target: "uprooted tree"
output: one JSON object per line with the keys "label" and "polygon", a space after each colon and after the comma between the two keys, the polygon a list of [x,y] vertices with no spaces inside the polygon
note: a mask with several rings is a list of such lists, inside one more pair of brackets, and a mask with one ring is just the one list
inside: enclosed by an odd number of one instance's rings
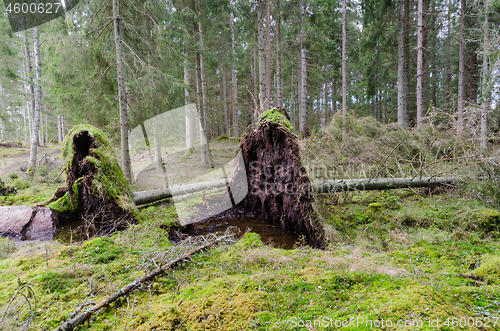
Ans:
{"label": "uprooted tree", "polygon": [[[293,134],[288,114],[283,108],[274,108],[260,115],[257,129],[244,137],[240,147],[243,155],[244,165],[238,164],[236,171],[246,171],[248,194],[237,207],[246,211],[251,211],[257,216],[269,220],[290,232],[307,236],[312,245],[318,247],[324,247],[323,227],[315,216],[312,195],[312,184],[301,162],[297,137]],[[242,190],[241,183],[235,183],[235,190]]]}
{"label": "uprooted tree", "polygon": [[117,230],[123,229],[129,224],[135,221],[134,216],[137,210],[131,199],[131,193],[126,179],[112,151],[108,141],[102,132],[94,127],[87,125],[77,125],[69,132],[63,143],[62,153],[64,160],[64,170],[66,174],[66,186],[58,189],[51,200],[46,204],[55,214],[58,223],[63,224],[65,220],[74,219],[82,219],[84,230],[92,234],[108,234]]}

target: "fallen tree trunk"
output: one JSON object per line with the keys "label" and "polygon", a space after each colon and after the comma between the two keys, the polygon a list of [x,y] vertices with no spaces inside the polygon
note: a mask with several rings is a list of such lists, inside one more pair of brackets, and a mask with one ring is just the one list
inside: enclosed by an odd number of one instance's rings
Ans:
{"label": "fallen tree trunk", "polygon": [[[393,178],[371,179],[358,179],[338,180],[316,181],[313,184],[313,193],[328,193],[345,191],[364,190],[381,190],[401,188],[427,187],[432,186],[450,184],[463,181],[460,177],[424,177],[420,178]],[[186,185],[175,188],[158,189],[149,191],[132,192],[132,199],[136,205],[141,205],[157,201],[168,198],[201,191],[212,188],[220,188],[226,186],[226,180],[218,180],[216,181],[204,182]],[[231,185],[231,178],[229,182]]]}
{"label": "fallen tree trunk", "polygon": [[226,186],[226,179],[219,180],[206,182],[195,183],[181,186],[174,188],[154,189],[156,190],[144,191],[132,192],[132,199],[136,205],[140,205],[154,202],[160,200],[173,197],[201,191],[213,188],[221,188]]}
{"label": "fallen tree trunk", "polygon": [[[163,266],[161,266],[152,272],[130,283],[111,295],[105,298],[100,302],[82,312],[77,311],[71,314],[69,319],[68,319],[54,331],[65,331],[72,330],[77,326],[87,321],[90,317],[101,309],[108,306],[119,298],[129,293],[144,283],[153,279],[162,273],[180,264],[194,254],[222,242],[235,242],[236,234],[233,229],[228,228],[223,236],[219,237],[213,235],[205,237],[201,236],[192,238],[192,242],[202,237],[202,245],[199,247],[190,251],[183,253],[177,258],[173,259]],[[187,243],[190,244],[190,240],[185,240],[180,245]],[[176,247],[174,245],[171,250]],[[185,246],[190,246],[186,244]]]}
{"label": "fallen tree trunk", "polygon": [[463,180],[458,177],[424,177],[420,178],[393,178],[371,179],[359,179],[339,180],[317,181],[313,183],[313,193],[329,193],[342,191],[367,190],[381,190],[403,188],[426,187],[439,185],[452,184]]}

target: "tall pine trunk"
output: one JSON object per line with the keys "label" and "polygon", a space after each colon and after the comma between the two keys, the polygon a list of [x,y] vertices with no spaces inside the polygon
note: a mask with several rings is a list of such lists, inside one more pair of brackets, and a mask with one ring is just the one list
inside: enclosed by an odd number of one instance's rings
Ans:
{"label": "tall pine trunk", "polygon": [[265,104],[266,104],[265,110],[272,108],[271,89],[271,50],[270,33],[271,29],[270,14],[270,0],[266,0],[266,100]]}
{"label": "tall pine trunk", "polygon": [[408,0],[400,0],[398,10],[399,14],[398,25],[399,29],[398,38],[398,124],[405,129],[409,129],[408,90],[408,50],[407,52],[408,44],[408,8],[409,10]]}
{"label": "tall pine trunk", "polygon": [[280,0],[276,0],[275,5],[275,10],[276,32],[276,78],[277,82],[276,86],[277,92],[277,107],[283,107],[282,81],[281,72],[281,49],[280,32],[280,28],[281,23],[280,18]]}
{"label": "tall pine trunk", "polygon": [[223,99],[224,119],[225,133],[229,138],[230,136],[230,130],[229,123],[228,108],[227,87],[227,78],[226,80],[227,74],[227,68],[226,61],[224,60],[222,73],[223,87],[222,86],[223,92]]}
{"label": "tall pine trunk", "polygon": [[458,85],[458,110],[457,108],[458,115],[457,132],[458,136],[461,136],[464,128],[464,69],[465,37],[465,16],[466,0],[461,0],[461,7],[460,28],[459,51],[459,62]]}
{"label": "tall pine trunk", "polygon": [[[204,32],[202,23],[203,13],[200,9],[199,22],[198,20],[200,49],[201,51],[199,55],[200,65],[202,101],[203,105],[204,119],[203,123],[206,136],[208,142],[211,136],[211,129],[209,112],[208,107],[208,96],[206,78],[206,70],[204,60],[205,47],[204,40]],[[200,6],[201,8],[201,0],[200,1]]]}
{"label": "tall pine trunk", "polygon": [[265,63],[264,56],[265,51],[264,40],[264,31],[263,27],[264,23],[263,14],[263,10],[262,6],[263,6],[262,0],[257,0],[257,5],[258,27],[258,51],[259,73],[259,96],[260,112],[267,110],[267,105],[265,101],[266,97],[265,96]]}
{"label": "tall pine trunk", "polygon": [[186,115],[185,114],[186,132],[186,155],[190,155],[194,152],[193,137],[193,124],[192,120],[193,116],[191,113],[190,107],[186,107],[191,104],[191,100],[189,91],[190,83],[190,75],[188,65],[188,56],[186,51],[184,61],[184,81],[185,87],[184,91],[185,95]]}
{"label": "tall pine trunk", "polygon": [[342,115],[345,116],[347,112],[347,80],[346,49],[346,42],[347,37],[346,28],[346,14],[347,6],[346,4],[347,0],[343,0],[342,3]]}
{"label": "tall pine trunk", "polygon": [[418,40],[417,51],[417,103],[417,127],[420,127],[423,123],[425,113],[425,109],[423,93],[424,89],[424,69],[425,65],[424,52],[424,13],[425,7],[424,0],[418,0],[418,15],[417,36]]}
{"label": "tall pine trunk", "polygon": [[230,19],[231,36],[232,54],[232,107],[233,119],[234,135],[237,139],[239,136],[239,121],[237,91],[237,81],[236,62],[235,39],[235,35],[234,12],[234,5],[233,0],[231,0],[230,3],[231,8]]}
{"label": "tall pine trunk", "polygon": [[114,32],[117,65],[118,87],[119,108],[120,116],[121,149],[122,169],[125,177],[130,184],[132,182],[128,139],[128,119],[127,108],[126,81],[124,60],[124,54],[122,46],[122,33],[121,18],[119,8],[119,0],[113,0],[113,10]]}
{"label": "tall pine trunk", "polygon": [[305,39],[304,18],[306,11],[306,5],[305,0],[302,0],[301,3],[302,10],[301,19],[300,45],[301,51],[301,66],[300,99],[299,122],[299,130],[302,135],[308,135],[307,118],[307,60],[306,58],[307,52],[305,48]]}
{"label": "tall pine trunk", "polygon": [[36,166],[36,160],[38,140],[39,131],[40,127],[41,107],[41,89],[40,85],[41,77],[41,60],[40,53],[39,34],[38,27],[33,28],[34,42],[34,47],[35,67],[36,73],[34,91],[34,111],[33,130],[31,138],[30,158],[29,167],[29,173],[33,177]]}
{"label": "tall pine trunk", "polygon": [[489,46],[488,34],[489,28],[489,0],[485,0],[485,16],[483,28],[484,37],[483,44],[483,54],[482,77],[482,96],[481,117],[481,121],[480,146],[482,153],[486,153],[487,151],[488,120],[490,104],[489,87],[489,58],[488,60]]}

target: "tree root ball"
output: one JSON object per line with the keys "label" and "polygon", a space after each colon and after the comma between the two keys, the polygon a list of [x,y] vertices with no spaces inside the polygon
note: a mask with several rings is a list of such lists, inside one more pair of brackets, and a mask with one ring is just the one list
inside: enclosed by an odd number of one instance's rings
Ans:
{"label": "tree root ball", "polygon": [[[313,247],[324,248],[324,232],[323,227],[316,218],[313,206],[312,189],[312,184],[305,169],[302,165],[296,136],[292,133],[288,115],[284,109],[276,108],[265,112],[259,118],[259,124],[256,130],[244,137],[240,145],[245,165],[237,165],[236,171],[246,171],[248,190],[248,194],[238,207],[246,211],[250,211],[259,217],[269,220],[283,229],[296,234],[306,236]],[[244,188],[236,184],[235,190]]]}
{"label": "tree root ball", "polygon": [[51,200],[46,205],[57,214],[60,225],[64,226],[65,220],[73,219],[81,219],[85,234],[92,235],[106,235],[118,230],[123,230],[129,223],[135,223],[135,217],[137,210],[131,199],[131,193],[126,179],[106,138],[102,132],[96,128],[88,125],[77,125],[69,132],[63,143],[62,153],[65,161],[64,168],[66,175],[66,186],[58,189]]}

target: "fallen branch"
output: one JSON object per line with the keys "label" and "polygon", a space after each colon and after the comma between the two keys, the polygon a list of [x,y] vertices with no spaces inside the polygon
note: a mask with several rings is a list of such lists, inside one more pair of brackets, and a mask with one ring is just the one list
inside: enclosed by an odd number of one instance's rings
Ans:
{"label": "fallen branch", "polygon": [[[70,314],[70,318],[56,329],[54,331],[64,331],[73,330],[78,325],[88,320],[94,314],[101,309],[108,306],[119,298],[129,293],[142,284],[153,279],[162,273],[180,264],[189,257],[196,253],[208,248],[218,243],[234,241],[235,239],[236,232],[234,228],[230,227],[223,236],[219,237],[212,234],[206,237],[200,236],[194,238],[202,238],[202,246],[188,252],[181,253],[180,255],[163,266],[160,265],[156,270],[130,283],[111,295],[107,297],[97,304],[87,309],[83,312]],[[182,245],[183,242],[179,243]]]}

